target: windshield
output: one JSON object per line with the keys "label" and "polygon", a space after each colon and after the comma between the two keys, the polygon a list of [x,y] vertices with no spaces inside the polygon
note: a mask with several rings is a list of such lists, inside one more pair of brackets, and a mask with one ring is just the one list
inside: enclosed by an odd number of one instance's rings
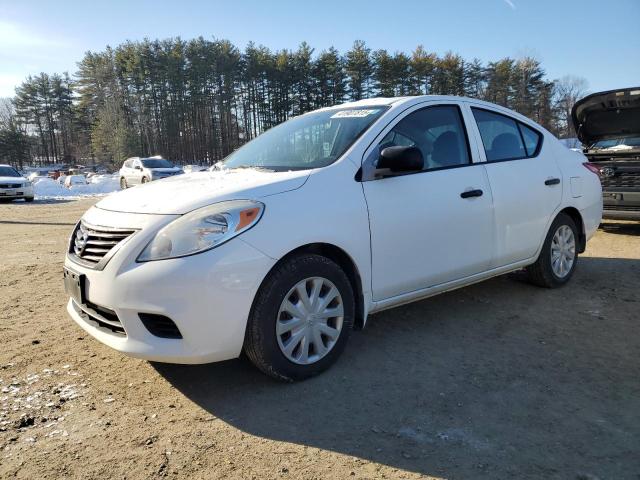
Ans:
{"label": "windshield", "polygon": [[624,137],[612,139],[600,140],[594,143],[590,148],[600,149],[604,149],[608,148],[621,146],[634,147],[640,147],[640,136],[633,136],[631,137]]}
{"label": "windshield", "polygon": [[329,165],[338,159],[369,126],[385,111],[387,107],[367,107],[336,109],[314,112],[297,117],[273,128],[262,134],[233,153],[222,162],[225,168],[262,168],[277,171],[298,170],[319,168]]}
{"label": "windshield", "polygon": [[0,166],[0,177],[21,177],[21,175],[16,170],[11,167],[5,166]]}
{"label": "windshield", "polygon": [[142,163],[145,168],[173,168],[173,164],[167,160],[165,159],[145,159],[141,160]]}

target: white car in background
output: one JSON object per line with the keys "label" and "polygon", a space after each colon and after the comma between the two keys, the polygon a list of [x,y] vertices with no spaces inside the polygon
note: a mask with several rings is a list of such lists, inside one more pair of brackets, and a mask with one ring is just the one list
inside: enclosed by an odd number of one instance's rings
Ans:
{"label": "white car in background", "polygon": [[242,350],[261,371],[281,380],[300,380],[324,370],[341,355],[353,326],[363,327],[369,314],[526,267],[531,283],[550,288],[563,286],[571,278],[588,239],[595,233],[602,216],[601,186],[597,172],[582,154],[566,149],[550,132],[523,116],[494,104],[457,97],[426,96],[371,99],[306,113],[267,131],[227,157],[216,171],[185,175],[108,196],[85,213],[72,234],[65,262],[65,287],[70,296],[67,311],[82,328],[104,343],[128,355],[161,362],[200,363],[237,358]]}
{"label": "white car in background", "polygon": [[34,195],[32,182],[23,176],[15,169],[9,165],[0,165],[0,201],[8,200],[23,199],[28,202],[34,201]]}
{"label": "white car in background", "polygon": [[173,165],[171,162],[159,156],[145,158],[135,157],[127,159],[124,163],[119,173],[121,190],[123,190],[131,186],[169,177],[183,173],[182,169]]}
{"label": "white car in background", "polygon": [[69,175],[65,177],[64,181],[64,185],[66,188],[70,188],[74,186],[83,185],[87,185],[88,183],[87,178],[83,175]]}

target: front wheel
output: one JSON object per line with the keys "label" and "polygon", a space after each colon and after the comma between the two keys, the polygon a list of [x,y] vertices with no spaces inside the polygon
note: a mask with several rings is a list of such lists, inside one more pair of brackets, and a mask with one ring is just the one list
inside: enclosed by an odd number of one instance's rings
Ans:
{"label": "front wheel", "polygon": [[33,196],[31,197],[25,197],[25,202],[32,202],[34,201],[34,197]]}
{"label": "front wheel", "polygon": [[577,245],[578,233],[576,225],[572,218],[564,213],[560,213],[553,222],[548,233],[544,244],[536,263],[527,267],[528,276],[531,282],[539,286],[550,288],[555,288],[566,284],[572,276],[578,260]]}
{"label": "front wheel", "polygon": [[354,293],[348,278],[341,268],[329,258],[313,254],[303,254],[292,257],[275,267],[260,287],[251,310],[245,336],[244,350],[250,360],[263,372],[279,380],[286,381],[302,380],[322,372],[335,362],[344,349],[353,325],[355,309]]}
{"label": "front wheel", "polygon": [[141,183],[144,184],[148,182],[149,181],[147,177],[142,177]]}

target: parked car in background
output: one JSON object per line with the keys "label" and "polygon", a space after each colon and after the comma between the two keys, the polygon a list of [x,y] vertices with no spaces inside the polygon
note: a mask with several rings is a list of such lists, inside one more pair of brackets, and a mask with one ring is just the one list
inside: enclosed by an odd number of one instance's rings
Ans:
{"label": "parked car in background", "polygon": [[34,195],[32,183],[31,181],[24,177],[15,169],[9,165],[0,165],[0,200],[8,200],[23,199],[28,202],[34,201]]}
{"label": "parked car in background", "polygon": [[133,356],[161,362],[200,363],[230,359],[244,352],[260,370],[280,380],[299,380],[327,369],[344,349],[353,325],[363,327],[369,314],[524,268],[533,284],[553,289],[569,282],[587,242],[600,224],[602,209],[600,180],[582,153],[569,150],[540,125],[512,111],[489,103],[456,97],[424,96],[370,99],[307,113],[270,129],[228,156],[215,171],[190,174],[109,195],[87,211],[73,230],[65,261],[65,287],[70,297],[67,308],[71,317],[86,331],[109,346]]}
{"label": "parked car in background", "polygon": [[131,186],[169,177],[183,173],[182,169],[173,165],[171,162],[158,156],[145,158],[135,157],[127,159],[120,170],[120,185],[123,190]]}
{"label": "parked car in background", "polygon": [[579,138],[585,146],[584,153],[587,157],[599,170],[603,188],[604,218],[634,220],[640,220],[640,87],[595,93],[582,99],[575,104],[572,111],[572,119]]}
{"label": "parked car in background", "polygon": [[65,177],[64,182],[64,186],[67,188],[71,188],[72,186],[81,185],[85,185],[89,182],[87,182],[87,178],[83,175],[69,175]]}
{"label": "parked car in background", "polygon": [[26,178],[31,181],[32,181],[37,177],[48,177],[49,173],[49,169],[32,169]]}

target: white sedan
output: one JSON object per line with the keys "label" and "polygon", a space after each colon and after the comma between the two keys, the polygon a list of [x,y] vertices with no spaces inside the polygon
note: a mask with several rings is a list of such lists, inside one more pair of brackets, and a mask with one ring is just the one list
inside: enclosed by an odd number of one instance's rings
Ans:
{"label": "white sedan", "polygon": [[27,202],[32,202],[34,199],[34,194],[32,182],[23,176],[15,169],[9,165],[0,165],[0,201],[8,200],[23,199]]}
{"label": "white sedan", "polygon": [[568,150],[547,130],[517,113],[489,103],[457,97],[424,96],[365,100],[310,112],[271,129],[227,157],[214,171],[183,175],[111,195],[86,212],[74,230],[65,261],[65,286],[69,294],[68,313],[81,327],[102,342],[128,355],[161,362],[200,363],[236,358],[244,350],[251,361],[265,373],[282,380],[298,380],[319,373],[333,363],[345,347],[352,327],[364,327],[369,314],[526,267],[533,284],[551,288],[563,286],[572,276],[580,254],[600,223],[603,208],[599,175],[582,154]]}

